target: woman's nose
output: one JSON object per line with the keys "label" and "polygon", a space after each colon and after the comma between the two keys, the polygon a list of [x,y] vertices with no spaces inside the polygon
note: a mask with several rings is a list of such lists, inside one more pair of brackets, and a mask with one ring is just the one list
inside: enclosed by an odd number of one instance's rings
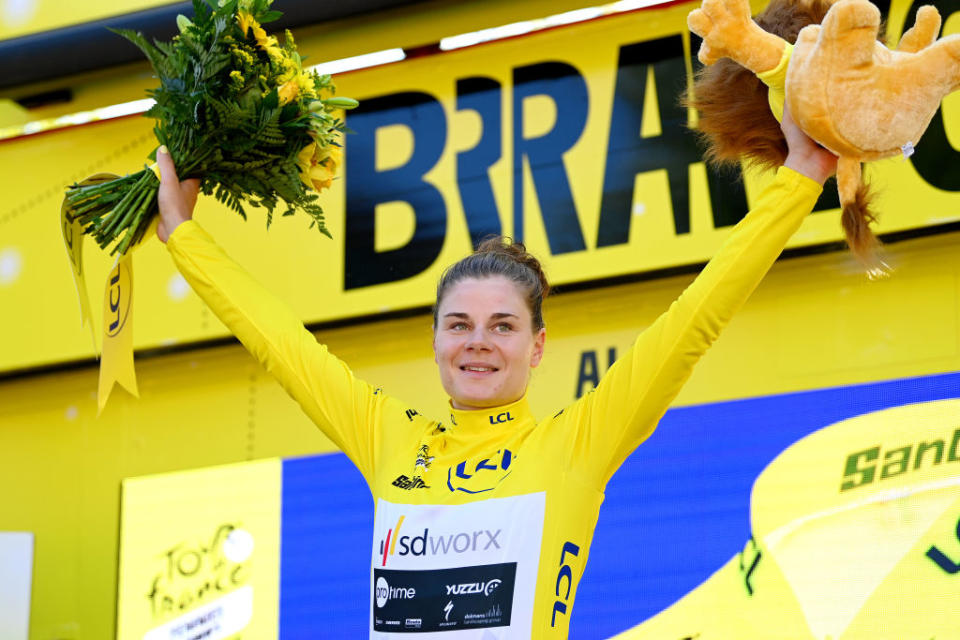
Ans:
{"label": "woman's nose", "polygon": [[466,346],[467,349],[478,350],[489,350],[490,347],[485,330],[480,327],[476,328],[470,332]]}

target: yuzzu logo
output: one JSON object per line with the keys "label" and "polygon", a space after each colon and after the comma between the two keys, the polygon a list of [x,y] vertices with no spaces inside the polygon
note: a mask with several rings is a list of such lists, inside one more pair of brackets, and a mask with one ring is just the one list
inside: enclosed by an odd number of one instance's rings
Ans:
{"label": "yuzzu logo", "polygon": [[449,585],[445,585],[447,595],[481,594],[487,596],[491,595],[503,582],[499,579],[492,579],[485,582],[464,583]]}
{"label": "yuzzu logo", "polygon": [[380,540],[378,553],[382,559],[382,566],[386,566],[390,556],[409,557],[445,556],[451,554],[491,551],[501,549],[499,538],[502,530],[479,529],[436,534],[431,534],[430,528],[424,528],[419,535],[401,535],[401,529],[406,516],[400,516],[395,526],[387,531],[386,535]]}
{"label": "yuzzu logo", "polygon": [[497,450],[495,455],[482,458],[475,462],[471,460],[461,462],[448,468],[448,489],[452,492],[458,491],[473,494],[491,491],[511,473],[510,467],[517,457],[508,449]]}

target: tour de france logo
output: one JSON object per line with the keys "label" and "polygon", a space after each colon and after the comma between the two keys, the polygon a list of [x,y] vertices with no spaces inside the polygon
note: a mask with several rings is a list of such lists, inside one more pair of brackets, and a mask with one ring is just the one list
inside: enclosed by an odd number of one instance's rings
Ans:
{"label": "tour de france logo", "polygon": [[233,523],[225,523],[218,526],[210,535],[182,541],[164,550],[159,554],[156,573],[152,576],[146,595],[153,619],[160,620],[183,613],[203,604],[210,602],[246,584],[250,577],[250,561],[254,546],[252,534]]}

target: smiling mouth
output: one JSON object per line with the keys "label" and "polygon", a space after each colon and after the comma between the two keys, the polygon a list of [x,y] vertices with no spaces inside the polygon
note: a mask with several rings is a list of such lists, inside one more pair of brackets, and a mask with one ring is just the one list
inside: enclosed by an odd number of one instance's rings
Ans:
{"label": "smiling mouth", "polygon": [[499,370],[494,367],[479,366],[471,365],[464,365],[459,367],[461,371],[482,373],[495,372]]}

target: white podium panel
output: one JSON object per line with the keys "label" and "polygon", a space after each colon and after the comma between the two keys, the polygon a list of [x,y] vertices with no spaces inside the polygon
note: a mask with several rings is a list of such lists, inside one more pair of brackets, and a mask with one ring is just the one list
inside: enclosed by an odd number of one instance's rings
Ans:
{"label": "white podium panel", "polygon": [[33,567],[33,534],[25,532],[0,532],[0,638],[7,640],[28,640],[31,586]]}

